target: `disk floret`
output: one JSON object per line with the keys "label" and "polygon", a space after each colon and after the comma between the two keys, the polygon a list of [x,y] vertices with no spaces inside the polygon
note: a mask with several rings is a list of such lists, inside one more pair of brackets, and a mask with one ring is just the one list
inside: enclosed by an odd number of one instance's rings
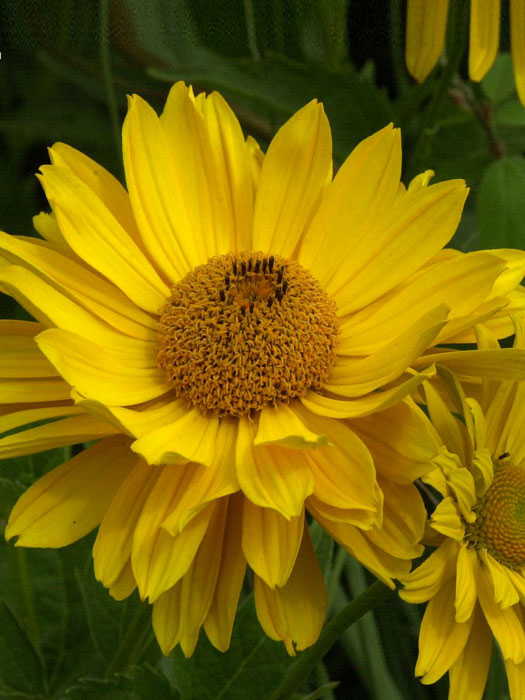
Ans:
{"label": "disk floret", "polygon": [[204,265],[198,266],[172,287],[171,295],[162,311],[158,330],[160,343],[157,362],[177,395],[186,399],[201,410],[213,412],[220,416],[244,416],[260,410],[265,406],[288,401],[303,396],[309,389],[320,390],[334,361],[339,326],[335,306],[310,273],[296,262],[260,252],[247,251],[213,257]]}

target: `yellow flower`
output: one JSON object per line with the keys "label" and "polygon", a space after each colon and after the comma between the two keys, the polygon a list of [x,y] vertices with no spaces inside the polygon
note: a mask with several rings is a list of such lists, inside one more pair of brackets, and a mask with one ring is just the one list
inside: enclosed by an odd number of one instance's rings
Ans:
{"label": "yellow flower", "polygon": [[[218,94],[196,96],[180,82],[172,88],[160,118],[139,96],[131,98],[122,136],[128,192],[100,165],[65,144],[56,144],[40,177],[53,211],[34,218],[42,240],[0,234],[0,285],[33,315],[36,322],[0,322],[0,402],[0,458],[11,457],[86,441],[99,441],[35,483],[16,503],[5,532],[22,546],[60,548],[100,526],[94,549],[95,574],[118,600],[135,590],[154,605],[153,624],[164,652],[180,643],[186,655],[193,651],[201,625],[217,648],[227,649],[246,564],[254,571],[257,614],[268,635],[284,641],[290,653],[315,642],[324,618],[326,593],[306,527],[306,509],[355,556],[390,585],[419,553],[426,512],[412,482],[431,468],[439,447],[418,407],[407,396],[434,371],[424,352],[437,342],[472,341],[474,324],[484,319],[501,336],[512,332],[505,308],[524,304],[517,287],[525,269],[525,255],[503,251],[466,254],[441,250],[454,233],[467,192],[461,180],[428,186],[430,172],[419,176],[406,189],[401,183],[400,132],[389,126],[359,144],[332,180],[331,134],[322,106],[314,100],[279,129],[265,156],[251,137],[245,140],[236,117]],[[474,374],[487,371],[471,359]]]}
{"label": "yellow flower", "polygon": [[[424,81],[435,66],[444,48],[449,0],[408,0],[407,9],[406,42],[406,62],[408,70],[413,77],[420,82]],[[498,50],[501,7],[500,0],[470,0],[469,75],[471,79],[478,82],[482,80],[494,62]],[[520,100],[525,105],[525,0],[510,0],[510,40],[516,86]]]}
{"label": "yellow flower", "polygon": [[[525,488],[525,382],[500,382],[487,380],[482,384],[481,405],[472,398],[466,398],[461,386],[448,375],[448,400],[428,384],[425,391],[430,416],[446,447],[444,454],[437,460],[441,468],[423,478],[444,496],[432,514],[430,525],[437,539],[437,549],[417,568],[402,580],[405,587],[400,594],[406,601],[418,603],[429,601],[421,625],[416,673],[424,683],[433,683],[448,671],[450,678],[450,698],[456,700],[481,700],[486,682],[492,650],[492,635],[497,641],[503,654],[512,700],[521,700],[525,695]],[[515,347],[525,348],[524,317],[518,324]],[[480,328],[480,342],[493,348],[497,343]]]}

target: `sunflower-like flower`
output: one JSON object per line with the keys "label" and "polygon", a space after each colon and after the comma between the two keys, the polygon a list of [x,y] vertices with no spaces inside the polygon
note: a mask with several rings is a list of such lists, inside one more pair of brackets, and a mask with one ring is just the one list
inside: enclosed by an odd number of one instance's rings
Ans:
{"label": "sunflower-like flower", "polygon": [[[466,398],[461,384],[445,374],[448,389],[439,393],[429,384],[424,388],[430,417],[448,451],[438,458],[439,468],[423,478],[444,496],[431,515],[430,526],[437,548],[423,563],[402,580],[405,588],[399,593],[406,601],[418,603],[429,601],[421,625],[416,673],[424,683],[433,683],[448,671],[450,679],[449,698],[456,700],[482,700],[492,652],[492,636],[497,640],[503,656],[512,700],[521,700],[525,695],[525,378],[520,382],[484,381],[480,396],[481,406],[474,398]],[[525,327],[523,316],[518,325],[515,346],[525,348]],[[480,342],[495,346],[494,338],[480,329]]]}
{"label": "sunflower-like flower", "polygon": [[[202,625],[215,647],[227,649],[246,564],[253,570],[257,614],[269,637],[283,640],[291,653],[316,641],[324,618],[326,592],[307,529],[306,509],[355,556],[390,585],[419,553],[426,512],[412,482],[431,468],[440,447],[409,394],[435,371],[426,350],[439,341],[471,341],[473,325],[484,319],[500,337],[512,332],[506,309],[524,306],[518,285],[525,268],[525,256],[511,250],[465,254],[441,250],[454,233],[467,192],[461,180],[428,186],[430,172],[419,176],[406,189],[401,183],[400,132],[389,126],[360,143],[332,179],[331,134],[322,106],[314,100],[281,127],[264,155],[253,139],[244,137],[235,115],[218,94],[196,96],[181,82],[173,87],[160,118],[140,97],[132,96],[122,134],[127,191],[104,169],[71,147],[56,143],[40,178],[53,211],[34,218],[42,240],[0,234],[0,283],[37,321],[0,323],[1,418],[0,457],[10,457],[87,441],[98,441],[36,482],[16,503],[5,533],[23,547],[61,547],[100,526],[94,548],[95,574],[118,600],[136,589],[154,605],[153,624],[163,651],[167,653],[179,642],[187,655],[193,651]],[[469,363],[483,375],[487,363]]]}
{"label": "sunflower-like flower", "polygon": [[[434,0],[430,2],[423,0],[408,0],[407,9],[406,42],[406,64],[411,75],[421,83],[425,80],[436,64],[444,48],[449,0]],[[491,67],[497,54],[499,43],[501,4],[500,0],[470,0],[470,26],[468,67],[470,79],[480,82]],[[510,41],[516,87],[521,102],[525,105],[525,2],[521,0],[510,0]]]}

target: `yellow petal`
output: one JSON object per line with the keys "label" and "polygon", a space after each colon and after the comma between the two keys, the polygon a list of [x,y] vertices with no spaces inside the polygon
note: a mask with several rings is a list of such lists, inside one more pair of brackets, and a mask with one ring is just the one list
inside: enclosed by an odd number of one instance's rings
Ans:
{"label": "yellow petal", "polygon": [[0,458],[2,459],[35,453],[69,445],[81,443],[114,434],[118,432],[110,423],[85,414],[62,419],[9,435],[0,439]]}
{"label": "yellow petal", "polygon": [[310,226],[301,244],[298,255],[299,262],[319,280],[324,289],[330,292],[339,287],[341,275],[345,281],[363,266],[364,261],[370,259],[368,254],[370,247],[374,256],[383,244],[379,220],[384,221],[385,215],[398,193],[401,170],[401,143],[399,130],[389,125],[358,144],[340,168],[333,182],[327,189]]}
{"label": "yellow petal", "polygon": [[294,568],[285,586],[273,590],[262,581],[259,577],[255,575],[254,590],[257,616],[265,632],[270,638],[283,641],[289,654],[295,656],[295,650],[302,650],[316,642],[324,621],[327,602],[327,595],[321,571],[305,524],[304,535]]}
{"label": "yellow petal", "polygon": [[133,593],[136,588],[136,584],[132,569],[130,560],[128,558],[128,561],[118,577],[109,590],[110,595],[116,600],[119,601],[123,600]]}
{"label": "yellow petal", "polygon": [[264,508],[272,508],[288,519],[298,516],[302,513],[304,501],[314,490],[314,480],[311,470],[305,458],[306,451],[281,447],[277,445],[263,446],[254,446],[256,425],[242,417],[239,421],[239,429],[236,450],[237,476],[242,491],[253,503]]}
{"label": "yellow petal", "polygon": [[519,664],[515,664],[509,660],[504,660],[505,668],[507,676],[510,696],[511,700],[519,700],[525,696],[525,661]]}
{"label": "yellow petal", "polygon": [[171,423],[156,429],[140,438],[132,444],[132,449],[142,455],[148,462],[153,464],[195,462],[206,465],[211,465],[215,453],[217,432],[219,428],[219,421],[217,417],[203,415],[197,408],[191,408]]}
{"label": "yellow petal", "polygon": [[254,441],[254,445],[263,445],[278,444],[284,447],[299,449],[323,447],[329,443],[326,435],[319,435],[309,430],[301,419],[297,410],[290,406],[282,403],[264,408],[260,413],[257,432]]}
{"label": "yellow petal", "polygon": [[370,393],[396,379],[430,346],[445,323],[448,313],[448,307],[441,305],[416,321],[413,326],[388,342],[381,348],[367,358],[361,359],[338,357],[327,378],[324,388],[332,393],[349,397],[360,396]]}
{"label": "yellow petal", "polygon": [[62,547],[80,539],[100,523],[114,495],[133,466],[130,462],[129,439],[117,435],[97,443],[48,473],[32,485],[19,499],[12,510],[6,529],[7,539],[18,536],[17,545],[33,547]]}
{"label": "yellow petal", "polygon": [[[9,266],[0,269],[0,285],[35,317],[48,327],[53,326],[75,333],[88,340],[96,338],[109,349],[113,349],[129,362],[139,366],[154,366],[157,350],[156,343],[136,339],[123,334],[112,328],[92,314],[90,310],[86,309],[30,271],[18,266]],[[95,278],[92,284],[98,284]]]}
{"label": "yellow petal", "polygon": [[449,697],[465,700],[482,700],[488,674],[493,643],[489,628],[478,604],[474,612],[472,628],[468,639],[463,651],[449,670],[449,678],[450,684]]}
{"label": "yellow petal", "polygon": [[516,87],[521,103],[525,105],[525,3],[521,0],[510,0],[510,34],[511,50]]}
{"label": "yellow petal", "polygon": [[116,178],[103,167],[78,150],[66,144],[58,142],[54,144],[49,150],[52,165],[68,169],[91,189],[119,222],[136,243],[140,245],[140,239],[129,201],[128,193]]}
{"label": "yellow petal", "polygon": [[256,196],[253,227],[253,249],[289,257],[293,254],[318,204],[319,196],[331,171],[332,148],[330,128],[322,106],[313,100],[300,110],[282,126],[274,137],[264,158]]}
{"label": "yellow petal", "polygon": [[209,465],[192,464],[191,469],[184,470],[184,475],[179,487],[176,503],[166,518],[160,525],[173,536],[182,531],[195,515],[209,502],[238,491],[239,487],[236,474],[235,462],[236,422],[223,419],[220,423],[218,428],[215,448]]}
{"label": "yellow petal", "polygon": [[367,521],[371,524],[380,508],[374,464],[367,446],[352,431],[348,426],[339,421],[309,414],[302,408],[302,415],[307,423],[314,431],[326,434],[331,444],[330,445],[308,453],[306,457],[314,477],[314,494],[317,499],[337,508],[367,511],[359,515],[362,525]]}
{"label": "yellow petal", "polygon": [[521,663],[525,657],[525,636],[523,616],[520,606],[515,606],[503,609],[494,600],[494,588],[489,573],[481,570],[478,579],[478,596],[486,619],[501,649],[504,659],[509,660],[517,664]]}
{"label": "yellow petal", "polygon": [[103,518],[93,547],[94,569],[96,578],[109,588],[113,587],[128,564],[131,555],[133,534],[143,506],[158,476],[160,470],[151,467],[145,464],[138,456],[131,454],[129,458],[130,466],[130,472],[118,490]]}
{"label": "yellow petal", "polygon": [[460,458],[461,463],[465,464],[470,453],[467,441],[467,436],[462,423],[454,416],[439,394],[433,387],[431,383],[427,382],[424,386],[424,391],[430,418],[440,437],[448,450]]}
{"label": "yellow petal", "polygon": [[369,416],[351,419],[351,428],[366,444],[373,458],[378,475],[400,484],[409,484],[433,468],[432,461],[439,452],[439,441],[432,425],[423,412],[411,399],[407,398],[390,408]]}
{"label": "yellow petal", "polygon": [[500,0],[471,0],[470,25],[469,48],[469,78],[477,82],[481,81],[492,65],[498,51],[499,41],[500,11],[501,12]]}
{"label": "yellow petal", "polygon": [[421,367],[429,363],[436,363],[447,368],[453,372],[464,376],[503,380],[523,380],[525,376],[525,350],[513,348],[503,348],[499,350],[468,350],[445,352],[426,355],[413,362],[413,367]]}
{"label": "yellow petal", "polygon": [[38,346],[69,384],[85,398],[97,400],[110,405],[132,405],[158,397],[169,391],[170,387],[164,382],[163,373],[154,367],[134,367],[129,361],[74,333],[58,329],[51,329],[39,334],[37,341]]}
{"label": "yellow petal", "polygon": [[257,507],[245,498],[243,511],[242,530],[242,546],[244,554],[249,565],[252,569],[270,588],[281,587],[285,585],[290,575],[296,560],[303,536],[304,522],[304,514],[287,520],[278,513],[270,509]]}
{"label": "yellow petal", "polygon": [[406,62],[408,71],[418,82],[422,82],[426,79],[439,59],[444,47],[449,0],[434,0],[430,3],[426,0],[408,0],[407,9],[406,40]]}
{"label": "yellow petal", "polygon": [[494,602],[503,609],[505,609],[518,603],[520,599],[519,593],[514,585],[507,572],[507,568],[501,564],[485,550],[481,550],[480,555],[492,580],[492,584],[494,589]]}
{"label": "yellow petal", "polygon": [[[55,288],[59,292],[82,306],[82,312],[85,317],[86,311],[97,316],[114,328],[133,337],[156,342],[156,320],[134,304],[114,285],[64,254],[55,250],[15,236],[11,236],[0,232],[0,250],[5,258],[14,263],[29,269]],[[41,293],[37,301],[42,301]],[[81,329],[84,324],[78,324]]]}
{"label": "yellow petal", "polygon": [[419,639],[419,654],[415,670],[416,676],[422,676],[421,682],[425,684],[432,684],[441,678],[457,660],[464,649],[470,634],[473,622],[472,618],[462,623],[457,623],[454,616],[455,581],[446,582],[428,604],[421,625]]}
{"label": "yellow petal", "polygon": [[0,378],[26,378],[37,377],[42,378],[59,376],[57,371],[42,354],[35,342],[34,338],[29,336],[21,336],[0,334]]}
{"label": "yellow petal", "polygon": [[411,393],[424,381],[434,374],[432,367],[411,377],[397,386],[380,392],[375,392],[366,396],[350,400],[335,399],[310,391],[300,399],[302,404],[309,410],[318,415],[335,418],[354,418],[368,415],[377,411],[381,411],[393,405]]}
{"label": "yellow petal", "polygon": [[200,628],[205,620],[213,600],[221,559],[227,510],[227,498],[217,502],[210,524],[190,568],[184,577],[170,590],[165,593],[154,603],[153,614],[153,627],[163,653],[168,654],[178,642],[187,658],[191,656],[197,643]]}
{"label": "yellow petal", "polygon": [[84,260],[114,283],[140,308],[157,314],[169,294],[169,288],[161,279],[149,261],[116,219],[94,192],[68,169],[51,166],[43,166],[41,180],[48,198],[56,215],[62,233],[73,250]]}
{"label": "yellow petal", "polygon": [[228,511],[224,534],[221,560],[213,600],[204,623],[204,628],[210,642],[221,651],[226,651],[229,647],[233,625],[246,568],[246,562],[241,545],[241,529],[240,524],[242,519],[243,497],[239,494],[228,498]]}
{"label": "yellow petal", "polygon": [[458,544],[452,540],[446,539],[427,559],[409,574],[402,579],[404,588],[399,592],[401,598],[411,603],[422,603],[434,597],[444,584],[454,576],[459,548]]}
{"label": "yellow petal", "polygon": [[378,202],[378,221],[372,232],[364,236],[360,247],[361,255],[355,255],[353,248],[348,251],[339,277],[333,276],[324,288],[337,304],[338,312],[341,316],[363,308],[391,290],[428,261],[451,239],[458,225],[468,191],[462,180],[450,180],[424,188],[400,194],[388,209],[383,202]]}
{"label": "yellow petal", "polygon": [[35,216],[32,219],[34,227],[41,237],[54,245],[68,255],[74,255],[63,236],[60,230],[54,213],[40,212],[41,213]]}
{"label": "yellow petal", "polygon": [[20,428],[22,426],[53,418],[57,418],[76,415],[85,413],[82,408],[70,405],[66,406],[58,406],[32,407],[25,410],[20,410],[0,415],[0,434]]}
{"label": "yellow petal", "polygon": [[372,352],[385,343],[385,339],[394,337],[412,326],[419,318],[442,303],[450,308],[448,322],[438,336],[438,341],[450,332],[451,323],[473,312],[490,294],[495,281],[504,268],[504,264],[497,256],[475,252],[466,254],[459,254],[449,259],[437,260],[414,273],[406,280],[376,301],[346,318],[341,318],[341,333],[336,352],[343,355],[362,355]]}
{"label": "yellow petal", "polygon": [[61,378],[24,379],[4,380],[0,381],[0,404],[19,404],[39,402],[60,401],[69,400],[71,393],[71,387]]}
{"label": "yellow petal", "polygon": [[455,607],[455,618],[457,622],[464,622],[470,618],[474,610],[475,605],[477,601],[477,594],[476,583],[478,564],[477,554],[473,549],[461,544],[457,560],[456,588]]}
{"label": "yellow petal", "polygon": [[455,498],[447,496],[440,502],[433,512],[431,518],[431,524],[433,529],[449,538],[456,540],[459,543],[463,541],[465,532],[464,526],[459,508]]}

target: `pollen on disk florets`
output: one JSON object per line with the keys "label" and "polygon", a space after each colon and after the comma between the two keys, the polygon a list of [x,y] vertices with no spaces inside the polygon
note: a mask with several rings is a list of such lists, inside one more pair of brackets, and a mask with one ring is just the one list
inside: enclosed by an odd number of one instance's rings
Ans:
{"label": "pollen on disk florets", "polygon": [[158,329],[160,344],[157,361],[178,396],[184,397],[203,411],[211,411],[220,416],[244,416],[260,410],[264,407],[303,396],[310,389],[320,389],[335,358],[335,349],[339,325],[335,305],[308,271],[295,262],[276,256],[247,251],[213,257],[205,264],[197,267],[172,287],[171,296],[162,310]]}
{"label": "pollen on disk florets", "polygon": [[510,456],[506,454],[494,460],[494,477],[490,487],[475,508],[476,520],[467,527],[467,537],[477,549],[484,548],[496,559],[507,567],[520,570],[525,566],[525,468],[513,464]]}

